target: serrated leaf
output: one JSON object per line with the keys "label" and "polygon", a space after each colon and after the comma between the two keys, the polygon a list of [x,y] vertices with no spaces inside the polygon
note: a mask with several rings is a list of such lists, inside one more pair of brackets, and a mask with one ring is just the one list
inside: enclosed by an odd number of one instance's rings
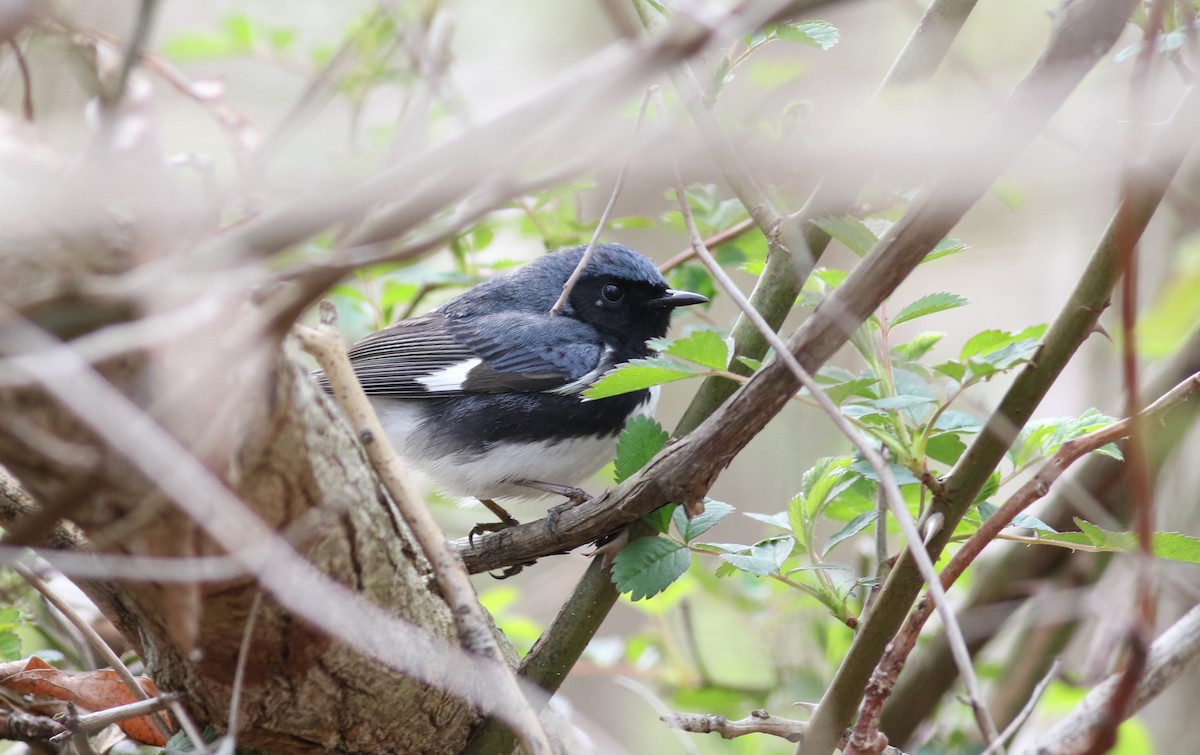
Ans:
{"label": "serrated leaf", "polygon": [[690,552],[678,543],[658,537],[643,537],[630,542],[615,557],[612,568],[612,580],[621,594],[629,593],[632,600],[636,601],[657,595],[687,571],[691,559]]}
{"label": "serrated leaf", "polygon": [[952,293],[940,292],[923,296],[901,309],[890,321],[893,326],[935,313],[964,306],[968,303],[965,298]]}
{"label": "serrated leaf", "polygon": [[582,393],[589,401],[646,389],[655,386],[692,377],[697,374],[685,365],[658,359],[636,359],[621,365],[603,375],[591,386]]}
{"label": "serrated leaf", "polygon": [[838,544],[856,535],[865,529],[878,518],[878,509],[864,512],[853,519],[837,532],[830,536],[826,543],[822,556],[823,559]]}
{"label": "serrated leaf", "polygon": [[965,432],[978,432],[984,424],[980,418],[965,412],[949,410],[940,415],[934,425],[936,429],[944,431]]}
{"label": "serrated leaf", "polygon": [[798,23],[782,25],[777,29],[780,38],[798,42],[819,48],[823,50],[828,50],[840,41],[840,33],[838,29],[828,22],[817,20],[811,20]]}
{"label": "serrated leaf", "polygon": [[788,516],[787,512],[782,512],[772,515],[767,515],[754,512],[742,512],[745,516],[767,524],[773,526],[786,530],[791,530],[788,520]]}
{"label": "serrated leaf", "polygon": [[1039,519],[1023,512],[1016,514],[1011,523],[1011,526],[1019,527],[1047,533],[1057,533],[1055,529]]}
{"label": "serrated leaf", "polygon": [[694,331],[685,337],[671,342],[665,349],[665,353],[677,358],[686,360],[703,366],[713,370],[724,370],[729,363],[728,346],[722,335],[716,331],[708,329]]}
{"label": "serrated leaf", "polygon": [[922,263],[928,262],[965,251],[970,248],[968,244],[959,240],[950,238],[946,238],[941,241],[922,259]]}
{"label": "serrated leaf", "polygon": [[734,511],[734,507],[726,503],[705,498],[704,511],[698,515],[689,520],[682,507],[677,507],[672,518],[675,527],[685,542],[689,543],[694,539],[709,530],[728,515]]}
{"label": "serrated leaf", "polygon": [[934,370],[960,383],[964,381],[967,371],[967,366],[959,362],[950,361],[934,366]]}
{"label": "serrated leaf", "polygon": [[[920,482],[909,469],[889,462],[888,466],[897,485],[905,485]],[[850,465],[850,469],[863,477],[878,483],[881,481],[874,468],[864,459],[858,458]]]}
{"label": "serrated leaf", "polygon": [[814,223],[832,238],[838,241],[860,257],[865,257],[878,240],[877,235],[860,220],[852,216],[828,217],[815,220]]}
{"label": "serrated leaf", "polygon": [[[1139,549],[1137,534],[1131,531],[1117,532],[1106,530],[1079,518],[1075,518],[1075,524],[1081,528],[1081,533],[1038,534],[1039,539],[1062,543],[1069,545],[1088,545],[1103,551],[1120,552],[1133,552]],[[1170,532],[1156,532],[1152,534],[1151,549],[1154,556],[1174,561],[1196,564],[1200,564],[1200,540],[1182,533]]]}
{"label": "serrated leaf", "polygon": [[907,343],[898,345],[892,348],[893,356],[902,361],[916,361],[925,355],[944,337],[944,333],[932,332],[922,332]]}
{"label": "serrated leaf", "polygon": [[898,411],[924,405],[935,403],[934,399],[927,396],[899,395],[872,400],[868,402],[871,406],[887,411]]}
{"label": "serrated leaf", "polygon": [[749,553],[739,554],[725,553],[720,556],[721,560],[740,570],[759,576],[767,576],[780,572],[783,564],[791,554],[796,541],[790,537],[782,537],[763,541],[752,547]]}
{"label": "serrated leaf", "polygon": [[742,364],[754,371],[759,370],[762,366],[762,361],[748,357],[738,355],[737,360]]}
{"label": "serrated leaf", "polygon": [[820,563],[818,564],[808,564],[799,566],[788,570],[785,574],[790,575],[797,573],[816,571],[845,571],[854,572],[853,568],[847,565],[831,563]]}
{"label": "serrated leaf", "polygon": [[669,435],[656,421],[649,417],[639,416],[630,420],[618,438],[616,458],[614,462],[614,479],[617,484],[622,483],[638,471],[666,445]]}
{"label": "serrated leaf", "polygon": [[870,399],[877,399],[877,393],[870,389],[880,382],[877,378],[857,378],[845,383],[830,385],[824,389],[829,398],[836,404],[840,405],[847,399],[855,396]]}

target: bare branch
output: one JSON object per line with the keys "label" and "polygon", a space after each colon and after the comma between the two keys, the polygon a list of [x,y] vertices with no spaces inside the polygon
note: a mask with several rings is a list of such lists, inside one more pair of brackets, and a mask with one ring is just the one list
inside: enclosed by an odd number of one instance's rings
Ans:
{"label": "bare branch", "polygon": [[[1122,720],[1134,714],[1200,661],[1200,605],[1193,608],[1167,630],[1150,646],[1144,672],[1136,686],[1129,705],[1122,709]],[[1109,718],[1113,698],[1124,672],[1117,672],[1091,690],[1084,699],[1071,713],[1038,739],[1034,745],[1023,751],[1024,755],[1073,755],[1084,752],[1098,730],[1120,723]]]}

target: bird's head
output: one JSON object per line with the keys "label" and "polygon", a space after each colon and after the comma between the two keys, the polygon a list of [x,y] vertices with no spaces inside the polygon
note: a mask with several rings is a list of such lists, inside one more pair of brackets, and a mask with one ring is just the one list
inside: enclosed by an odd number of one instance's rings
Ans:
{"label": "bird's head", "polygon": [[[673,290],[650,259],[619,244],[598,244],[587,267],[573,288],[562,314],[589,324],[606,337],[626,344],[639,346],[652,338],[660,338],[666,335],[672,310],[677,307],[707,302],[707,298],[695,293]],[[585,247],[577,247],[544,257],[538,262],[553,263],[555,285],[559,292],[583,256]]]}

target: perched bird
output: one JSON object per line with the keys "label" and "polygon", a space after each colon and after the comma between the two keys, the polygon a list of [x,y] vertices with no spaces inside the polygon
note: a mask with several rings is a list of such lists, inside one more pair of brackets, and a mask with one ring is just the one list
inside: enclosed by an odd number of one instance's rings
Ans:
{"label": "perched bird", "polygon": [[501,518],[501,524],[480,525],[477,530],[495,530],[518,523],[492,499],[560,494],[578,502],[587,496],[576,487],[613,459],[617,437],[631,416],[653,413],[658,388],[588,402],[581,393],[614,365],[653,354],[646,341],[666,335],[672,309],[708,301],[702,295],[672,290],[650,259],[619,244],[596,245],[591,259],[558,315],[550,312],[584,253],[582,246],[546,255],[509,274],[479,284],[427,314],[399,322],[358,342],[349,351],[350,362],[397,452],[451,495],[476,497]]}

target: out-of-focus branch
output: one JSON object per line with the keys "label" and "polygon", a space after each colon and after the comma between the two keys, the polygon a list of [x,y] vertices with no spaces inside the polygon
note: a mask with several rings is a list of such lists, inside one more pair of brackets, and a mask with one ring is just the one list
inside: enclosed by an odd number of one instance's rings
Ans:
{"label": "out-of-focus branch", "polygon": [[[1144,671],[1137,683],[1129,704],[1122,709],[1123,720],[1134,714],[1200,661],[1200,605],[1193,608],[1167,630],[1150,646]],[[1092,689],[1075,709],[1036,741],[1033,746],[1024,751],[1025,755],[1071,755],[1084,752],[1094,736],[1100,729],[1116,724],[1109,717],[1113,697],[1121,680],[1122,672],[1117,672]]]}

